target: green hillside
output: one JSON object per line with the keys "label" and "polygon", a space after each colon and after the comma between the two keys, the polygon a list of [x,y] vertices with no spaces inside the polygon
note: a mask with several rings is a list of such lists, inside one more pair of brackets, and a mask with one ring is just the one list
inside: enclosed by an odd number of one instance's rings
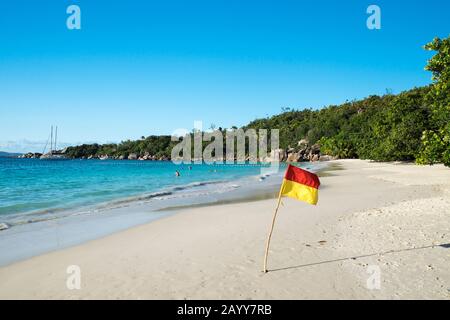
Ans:
{"label": "green hillside", "polygon": [[[310,145],[316,144],[320,145],[321,153],[340,158],[353,158],[370,159],[378,161],[415,161],[420,164],[444,163],[450,167],[450,38],[441,40],[437,38],[424,48],[436,52],[425,68],[432,73],[433,83],[427,87],[416,88],[397,94],[374,95],[361,100],[348,102],[323,108],[318,110],[308,109],[298,110],[285,108],[283,113],[271,117],[254,120],[242,128],[267,129],[280,129],[280,148],[297,151],[299,140],[307,140]],[[168,159],[175,142],[170,142],[170,136],[150,136],[134,141],[125,141],[119,144],[97,145],[85,145],[68,148],[66,154],[70,157],[79,158],[106,155],[115,158],[125,158],[131,155],[139,157],[145,155],[154,159]]]}

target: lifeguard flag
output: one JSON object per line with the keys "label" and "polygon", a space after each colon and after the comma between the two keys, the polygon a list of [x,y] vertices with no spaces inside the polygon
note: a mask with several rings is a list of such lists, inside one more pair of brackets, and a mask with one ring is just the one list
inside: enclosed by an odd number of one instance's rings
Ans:
{"label": "lifeguard flag", "polygon": [[297,167],[289,165],[285,174],[281,188],[280,192],[280,196],[283,196],[292,198],[309,203],[309,204],[316,205],[318,201],[318,191],[320,184],[319,179],[317,175]]}

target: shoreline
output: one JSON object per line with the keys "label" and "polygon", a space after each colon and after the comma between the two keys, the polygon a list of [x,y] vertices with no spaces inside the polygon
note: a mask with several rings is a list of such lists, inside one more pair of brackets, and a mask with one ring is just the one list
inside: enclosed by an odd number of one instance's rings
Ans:
{"label": "shoreline", "polygon": [[[279,189],[284,172],[284,168],[281,172],[275,175],[279,180],[277,184],[270,186],[273,188],[268,188],[260,191],[253,194],[249,194],[242,196],[235,196],[228,199],[220,200],[213,202],[209,202],[197,204],[184,205],[169,207],[164,208],[155,210],[155,212],[160,212],[180,210],[184,210],[208,207],[218,206],[232,204],[247,203],[256,202],[264,200],[275,199],[278,197]],[[336,163],[332,163],[330,160],[325,162],[321,162],[322,166],[315,168],[312,172],[316,173],[320,178],[330,175],[332,171],[342,170],[341,166]]]}
{"label": "shoreline", "polygon": [[[42,220],[32,220],[31,217],[29,222],[10,222],[9,219],[22,216],[28,217],[39,216],[44,216],[47,214],[56,214],[47,220],[63,218],[66,216],[57,217],[56,213],[66,213],[69,217],[72,213],[79,214],[86,212],[116,209],[123,206],[132,205],[141,202],[145,202],[153,198],[158,198],[173,194],[190,188],[201,187],[211,185],[237,182],[241,182],[242,180],[256,178],[254,179],[262,178],[263,174],[248,174],[230,179],[226,177],[222,179],[222,177],[209,180],[196,180],[188,182],[184,184],[170,184],[157,189],[133,194],[117,196],[108,200],[94,202],[78,203],[65,207],[49,207],[25,211],[9,213],[5,215],[0,215],[0,221],[12,226],[20,225],[26,223],[38,223],[46,220],[44,217]],[[305,162],[299,162],[298,165],[303,168],[311,166],[313,170],[317,167],[319,171],[326,167],[328,162],[317,162],[313,163]],[[264,164],[238,164],[234,165],[222,164],[215,164],[214,167],[251,167],[264,168]],[[280,171],[274,174],[281,174],[286,163],[282,162]],[[135,163],[140,164],[141,162],[137,160],[126,160],[127,163]],[[97,159],[84,161],[94,161],[101,164],[106,162]],[[171,163],[170,161],[162,161],[157,160],[148,162]],[[123,160],[108,160],[107,162],[123,162]],[[167,208],[158,208],[157,211],[165,210]],[[178,208],[170,206],[169,208]],[[73,159],[76,160],[84,160],[82,159]]]}
{"label": "shoreline", "polygon": [[[20,219],[35,219],[29,222],[9,225],[8,229],[0,232],[0,242],[0,267],[50,252],[78,245],[160,219],[166,216],[170,216],[188,208],[205,207],[213,205],[240,203],[268,199],[276,196],[283,171],[283,167],[279,172],[264,177],[260,174],[240,177],[232,180],[226,180],[190,182],[184,185],[178,185],[169,189],[162,189],[158,191],[124,198],[120,198],[93,206],[61,211],[54,215],[51,209],[49,214],[29,214],[22,216],[18,215]],[[325,170],[328,164],[302,164],[312,169]],[[8,249],[15,246],[15,250]]]}
{"label": "shoreline", "polygon": [[[421,167],[405,164],[371,163],[359,160],[341,160],[331,162],[341,164],[344,170],[336,170],[330,175],[323,175],[318,208],[285,199],[276,226],[269,259],[269,275],[260,273],[265,239],[273,211],[274,199],[184,209],[173,215],[73,247],[52,252],[0,268],[0,299],[20,298],[33,299],[41,298],[62,299],[86,298],[131,299],[277,299],[354,298],[358,299],[383,298],[450,298],[450,272],[447,267],[450,261],[446,244],[450,242],[450,204],[446,197],[450,189],[450,170],[440,167]],[[79,265],[82,271],[82,290],[68,290],[66,286],[66,268],[70,265]],[[366,289],[367,265],[378,264],[382,270],[381,290]],[[427,282],[427,290],[419,290],[417,279]],[[406,275],[410,275],[414,281],[405,281]]]}

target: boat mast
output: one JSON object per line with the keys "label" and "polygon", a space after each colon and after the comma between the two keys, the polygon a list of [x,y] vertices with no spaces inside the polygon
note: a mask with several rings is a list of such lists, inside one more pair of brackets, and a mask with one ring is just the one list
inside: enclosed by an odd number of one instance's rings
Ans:
{"label": "boat mast", "polygon": [[56,151],[57,149],[57,138],[58,130],[58,126],[56,126],[55,138],[54,147]]}
{"label": "boat mast", "polygon": [[51,139],[50,143],[51,141],[50,148],[50,154],[52,154],[53,146],[53,124],[51,127]]}

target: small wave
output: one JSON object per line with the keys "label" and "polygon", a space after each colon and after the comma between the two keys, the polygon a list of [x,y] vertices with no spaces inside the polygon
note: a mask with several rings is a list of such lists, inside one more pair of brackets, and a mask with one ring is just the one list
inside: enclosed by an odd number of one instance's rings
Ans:
{"label": "small wave", "polygon": [[148,201],[161,198],[161,199],[165,199],[168,197],[173,196],[182,195],[181,191],[185,191],[197,188],[206,186],[226,183],[226,181],[205,181],[201,182],[194,182],[184,185],[171,187],[166,190],[155,192],[148,194],[140,195],[126,198],[109,202],[101,206],[101,209],[109,209],[113,207],[128,205],[128,204],[136,202]]}
{"label": "small wave", "polygon": [[225,183],[228,181],[214,180],[216,181],[212,181],[194,182],[190,183],[184,186],[179,187],[179,188],[186,189],[198,187],[203,186],[221,184]]}
{"label": "small wave", "polygon": [[13,226],[16,222],[14,221],[17,221],[37,219],[32,217],[43,216],[53,214],[57,214],[61,212],[63,212],[67,210],[67,208],[48,208],[46,209],[42,209],[31,211],[24,213],[17,213],[6,215],[5,214],[4,219],[10,221],[9,223]]}
{"label": "small wave", "polygon": [[168,196],[172,195],[172,191],[159,191],[161,192],[156,192],[149,194],[130,197],[118,200],[115,200],[98,206],[100,209],[109,208],[119,205],[122,205],[134,202],[140,201],[144,201],[149,200],[160,197]]}
{"label": "small wave", "polygon": [[172,197],[178,197],[182,198],[187,197],[193,197],[201,195],[206,195],[213,190],[207,190],[202,192],[190,193],[185,193],[182,191],[193,190],[196,188],[225,183],[225,181],[203,181],[201,182],[195,182],[180,186],[171,187],[169,189],[151,193],[114,200],[104,203],[77,209],[71,208],[52,208],[37,210],[30,212],[11,215],[7,217],[6,221],[10,227],[33,223],[50,221],[71,216],[75,216],[96,213],[111,209],[125,207],[133,203],[146,202],[157,199],[163,200]]}

